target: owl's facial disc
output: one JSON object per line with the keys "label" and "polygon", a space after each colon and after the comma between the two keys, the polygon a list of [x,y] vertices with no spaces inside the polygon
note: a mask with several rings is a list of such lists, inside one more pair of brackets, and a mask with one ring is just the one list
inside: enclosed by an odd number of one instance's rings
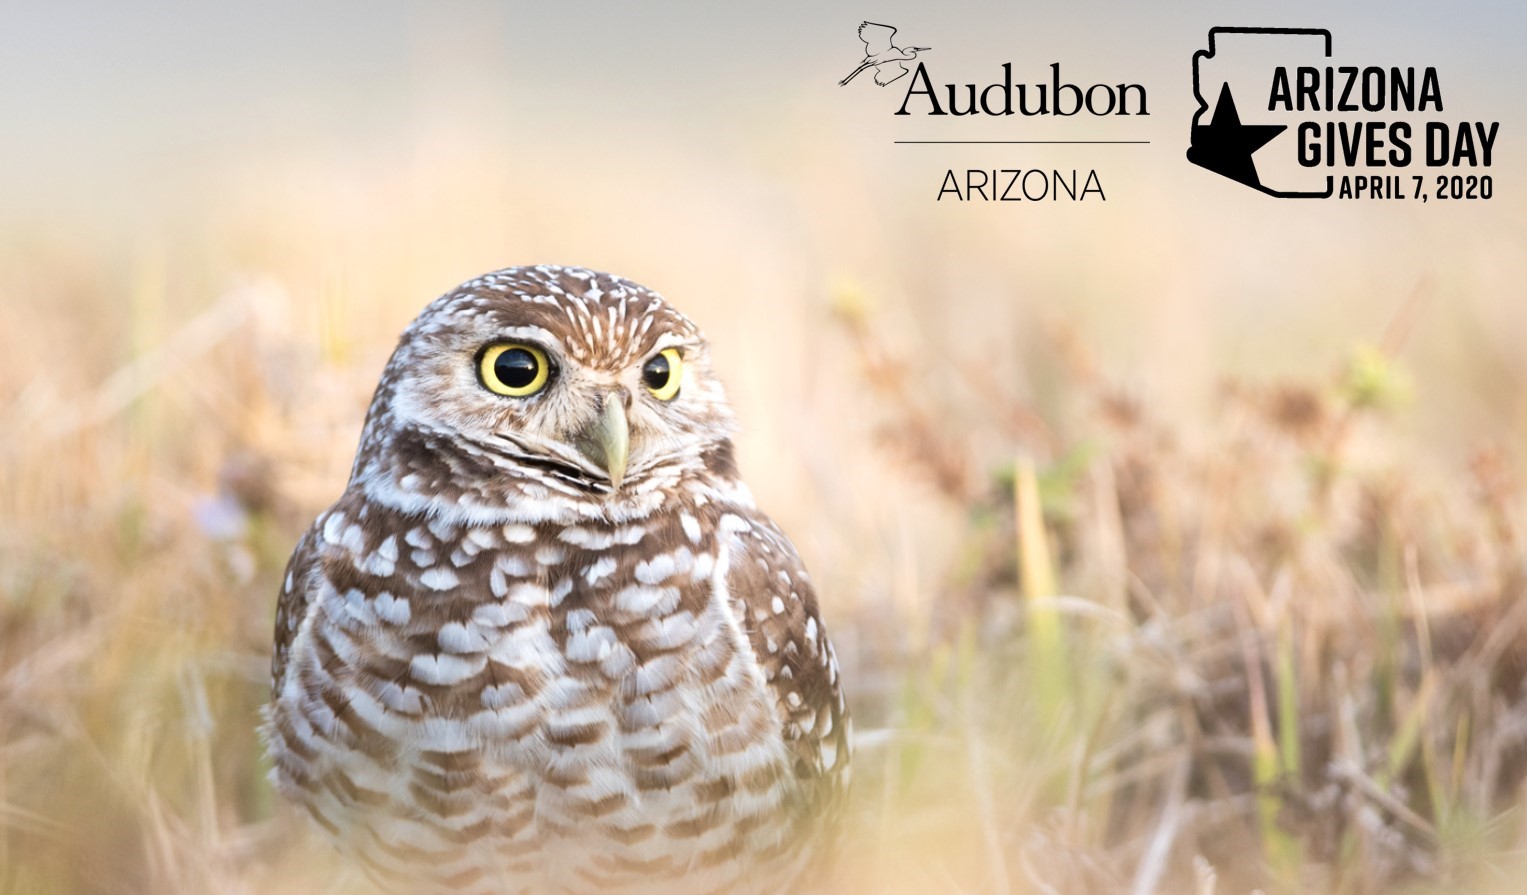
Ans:
{"label": "owl's facial disc", "polygon": [[425,489],[441,494],[440,502],[504,502],[555,496],[592,512],[648,512],[670,488],[696,480],[731,482],[737,475],[730,438],[736,427],[701,331],[653,292],[629,281],[577,268],[509,268],[474,280],[434,301],[405,332],[378,389],[356,466],[356,476],[411,496]]}
{"label": "owl's facial disc", "polygon": [[471,399],[482,411],[453,420],[453,427],[472,438],[476,420],[491,440],[513,445],[512,456],[518,463],[558,470],[563,478],[590,483],[590,490],[619,493],[629,474],[643,472],[668,459],[684,435],[683,428],[693,410],[680,394],[693,375],[686,373],[685,353],[701,351],[699,344],[675,335],[661,335],[646,351],[607,355],[592,362],[576,355],[552,333],[522,327],[514,332],[473,332],[458,341],[458,357],[470,357],[477,380]]}

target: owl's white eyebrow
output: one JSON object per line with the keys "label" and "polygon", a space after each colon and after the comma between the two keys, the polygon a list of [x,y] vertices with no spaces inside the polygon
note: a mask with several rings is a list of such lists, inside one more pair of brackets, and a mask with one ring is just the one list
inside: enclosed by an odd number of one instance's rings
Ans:
{"label": "owl's white eyebrow", "polygon": [[659,337],[652,348],[652,352],[656,353],[668,348],[673,347],[686,346],[692,344],[691,340],[679,334],[669,333]]}
{"label": "owl's white eyebrow", "polygon": [[557,340],[550,331],[538,326],[516,326],[501,329],[497,331],[499,338],[507,340],[521,340],[534,342],[546,346],[556,344]]}

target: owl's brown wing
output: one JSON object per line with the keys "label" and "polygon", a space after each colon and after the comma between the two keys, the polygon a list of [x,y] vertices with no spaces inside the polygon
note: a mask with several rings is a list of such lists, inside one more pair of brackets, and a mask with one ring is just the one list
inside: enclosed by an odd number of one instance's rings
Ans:
{"label": "owl's brown wing", "polygon": [[813,586],[794,547],[772,520],[756,512],[744,517],[745,526],[738,531],[729,556],[728,590],[758,662],[776,698],[786,746],[790,750],[803,801],[800,808],[817,816],[830,812],[847,782],[851,743],[851,727],[834,650],[823,625]]}
{"label": "owl's brown wing", "polygon": [[276,613],[272,659],[272,695],[279,693],[291,645],[308,611],[309,606],[317,589],[313,574],[318,571],[320,558],[319,535],[316,526],[307,531],[299,541],[288,563],[283,579]]}

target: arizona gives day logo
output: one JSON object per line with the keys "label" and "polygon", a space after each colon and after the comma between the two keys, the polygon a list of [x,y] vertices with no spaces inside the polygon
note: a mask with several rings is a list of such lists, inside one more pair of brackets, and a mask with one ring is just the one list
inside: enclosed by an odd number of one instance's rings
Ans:
{"label": "arizona gives day logo", "polygon": [[[1489,174],[1500,123],[1443,118],[1445,96],[1436,68],[1331,65],[1332,35],[1325,29],[1216,27],[1209,31],[1208,47],[1193,56],[1193,89],[1200,108],[1194,115],[1188,159],[1195,164],[1264,193],[1281,198],[1402,199],[1490,199],[1493,195],[1493,178]],[[1429,173],[1404,175],[1391,172],[1422,167]]]}

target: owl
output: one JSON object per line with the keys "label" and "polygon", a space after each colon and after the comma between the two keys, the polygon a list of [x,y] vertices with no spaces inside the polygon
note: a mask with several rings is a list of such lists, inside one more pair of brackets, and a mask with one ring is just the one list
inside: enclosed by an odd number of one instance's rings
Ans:
{"label": "owl", "polygon": [[700,330],[654,292],[627,280],[580,268],[542,266],[504,269],[468,282],[431,303],[404,332],[374,393],[347,488],[300,540],[286,570],[276,614],[272,694],[262,731],[272,759],[274,783],[384,890],[403,893],[777,893],[795,889],[826,848],[848,776],[850,728],[835,658],[808,574],[788,538],[756,507],[734,461],[732,416]]}

